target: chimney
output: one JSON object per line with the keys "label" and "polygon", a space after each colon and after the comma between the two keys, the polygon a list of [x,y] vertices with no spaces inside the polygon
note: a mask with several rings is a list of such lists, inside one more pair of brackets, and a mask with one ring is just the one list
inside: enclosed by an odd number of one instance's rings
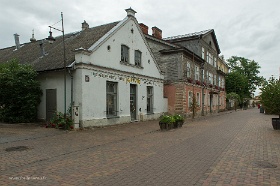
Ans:
{"label": "chimney", "polygon": [[82,24],[82,31],[88,29],[89,28],[89,24],[84,20],[84,22]]}
{"label": "chimney", "polygon": [[160,30],[160,29],[156,27],[152,27],[152,36],[153,36],[158,39],[162,39],[162,30]]}
{"label": "chimney", "polygon": [[138,13],[135,11],[130,7],[130,8],[124,10],[127,12],[127,16],[129,17],[130,16],[135,17],[135,13]]}
{"label": "chimney", "polygon": [[31,43],[32,42],[36,42],[36,39],[34,37],[34,28],[32,31],[32,38],[30,38]]}
{"label": "chimney", "polygon": [[140,23],[139,26],[140,26],[143,33],[147,35],[148,35],[148,26],[142,23]]}
{"label": "chimney", "polygon": [[41,55],[42,57],[46,55],[44,48],[44,40],[41,40],[40,45],[39,43],[40,47]]}
{"label": "chimney", "polygon": [[16,34],[14,34],[15,41],[16,49],[19,49],[20,47],[19,36],[16,32]]}

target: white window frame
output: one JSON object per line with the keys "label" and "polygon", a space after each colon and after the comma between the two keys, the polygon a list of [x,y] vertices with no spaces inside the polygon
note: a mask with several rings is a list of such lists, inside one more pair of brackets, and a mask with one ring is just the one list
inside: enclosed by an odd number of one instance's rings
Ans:
{"label": "white window frame", "polygon": [[141,64],[142,58],[142,52],[139,50],[135,50],[134,55],[135,66],[139,66],[140,67],[142,63]]}
{"label": "white window frame", "polygon": [[[118,84],[117,82],[107,81],[106,84],[106,116],[109,117],[113,117],[117,116],[118,110],[117,112],[118,104]],[[113,92],[109,91],[108,85],[109,86],[113,86]],[[113,100],[110,99],[113,97]]]}
{"label": "white window frame", "polygon": [[148,114],[152,114],[153,112],[153,98],[154,90],[152,86],[147,86],[147,112]]}
{"label": "white window frame", "polygon": [[198,80],[198,82],[200,78],[199,77],[200,73],[199,72],[199,66],[195,65],[195,80]]}
{"label": "white window frame", "polygon": [[197,101],[197,105],[200,106],[200,93],[198,91],[196,94]]}
{"label": "white window frame", "polygon": [[205,50],[203,46],[202,49],[202,59],[205,59]]}
{"label": "white window frame", "polygon": [[190,109],[193,99],[192,97],[193,95],[192,91],[189,91],[188,94],[188,106]]}
{"label": "white window frame", "polygon": [[125,63],[129,63],[129,47],[125,45],[121,45],[121,62]]}

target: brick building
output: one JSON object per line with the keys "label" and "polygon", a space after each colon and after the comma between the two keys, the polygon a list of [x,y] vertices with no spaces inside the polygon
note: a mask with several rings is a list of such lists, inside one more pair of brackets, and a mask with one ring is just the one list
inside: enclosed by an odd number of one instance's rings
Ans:
{"label": "brick building", "polygon": [[226,108],[225,76],[228,71],[228,67],[223,58],[223,56],[218,56],[221,52],[213,29],[189,34],[165,38],[162,38],[162,31],[156,27],[152,27],[152,34],[149,35],[147,26],[140,22],[140,26],[158,63],[164,75],[165,82],[164,89],[164,96],[168,98],[168,113],[180,113],[187,116],[192,114],[191,104],[193,100],[193,96],[195,96],[198,107],[198,114],[204,115],[215,112],[218,112]]}

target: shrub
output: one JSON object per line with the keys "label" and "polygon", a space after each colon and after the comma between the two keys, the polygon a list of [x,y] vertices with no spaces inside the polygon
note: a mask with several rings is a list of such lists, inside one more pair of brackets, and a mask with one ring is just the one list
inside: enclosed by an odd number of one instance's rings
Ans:
{"label": "shrub", "polygon": [[64,118],[64,114],[60,112],[57,112],[50,121],[50,123],[47,127],[49,127],[49,125],[51,126],[50,127],[60,128],[63,129],[69,130],[73,128],[73,121],[70,115],[68,114],[66,114],[66,118]]}
{"label": "shrub", "polygon": [[37,72],[29,65],[25,65],[19,64],[17,60],[12,60],[8,62],[0,65],[0,120],[11,123],[24,122],[34,122],[37,118],[37,106],[39,105],[42,92],[39,81],[36,80],[37,76]]}
{"label": "shrub", "polygon": [[158,122],[163,123],[171,124],[175,122],[175,120],[173,116],[165,115],[164,115],[160,117],[160,121]]}
{"label": "shrub", "polygon": [[175,122],[184,121],[184,117],[178,114],[175,114],[173,117],[175,121]]}

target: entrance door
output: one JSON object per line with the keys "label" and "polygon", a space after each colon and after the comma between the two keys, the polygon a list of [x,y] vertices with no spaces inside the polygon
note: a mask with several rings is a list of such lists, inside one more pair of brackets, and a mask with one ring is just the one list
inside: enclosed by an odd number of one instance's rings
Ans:
{"label": "entrance door", "polygon": [[130,111],[131,119],[132,121],[136,120],[136,107],[137,109],[136,104],[136,85],[131,84],[130,87]]}
{"label": "entrance door", "polygon": [[46,89],[46,121],[50,121],[50,120],[56,112],[57,108],[57,93],[56,89]]}

